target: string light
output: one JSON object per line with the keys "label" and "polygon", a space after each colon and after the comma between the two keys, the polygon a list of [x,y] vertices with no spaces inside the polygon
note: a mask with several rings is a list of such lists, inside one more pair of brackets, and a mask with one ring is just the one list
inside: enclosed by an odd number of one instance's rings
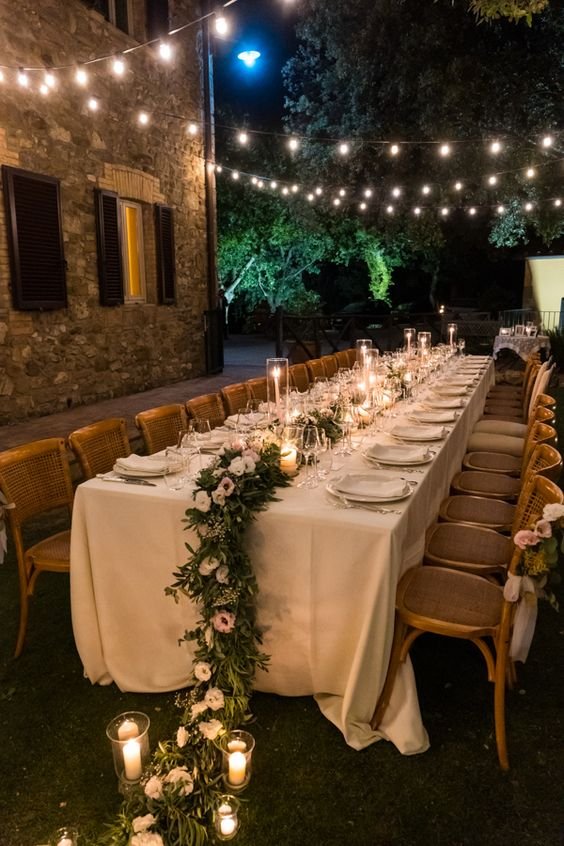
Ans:
{"label": "string light", "polygon": [[113,72],[117,77],[121,77],[124,75],[126,68],[126,64],[122,57],[117,57],[113,59],[112,68]]}
{"label": "string light", "polygon": [[57,83],[55,75],[52,72],[48,71],[44,74],[43,83],[50,89],[55,88]]}
{"label": "string light", "polygon": [[402,193],[402,189],[397,186],[393,188],[391,192],[392,194],[395,198],[399,198],[400,197]]}
{"label": "string light", "polygon": [[289,190],[287,186],[284,186],[282,189],[282,193],[283,195],[287,195],[289,194]]}
{"label": "string light", "polygon": [[560,198],[556,198],[554,201],[554,206],[558,208],[559,207],[562,205],[562,202]]}
{"label": "string light", "polygon": [[414,208],[413,211],[416,216],[420,216],[422,211],[420,207],[419,208],[418,206]]}
{"label": "string light", "polygon": [[448,216],[449,212],[449,210],[447,207],[443,207],[442,209],[441,207],[441,215],[444,217]]}
{"label": "string light", "polygon": [[462,182],[458,181],[454,184],[454,189],[459,192],[460,191],[462,190],[463,186]]}
{"label": "string light", "polygon": [[476,208],[474,207],[470,207],[468,210],[468,214],[471,216],[475,216],[477,212]]}
{"label": "string light", "polygon": [[39,87],[39,89],[40,93],[44,96],[48,95],[50,93],[50,89],[48,85],[44,82],[42,82]]}
{"label": "string light", "polygon": [[524,210],[527,212],[529,212],[533,210],[533,206],[534,207],[532,202],[528,202],[524,204]]}
{"label": "string light", "polygon": [[307,195],[307,199],[309,202],[313,202],[315,198],[315,195],[312,193],[308,193]]}
{"label": "string light", "polygon": [[90,111],[94,112],[98,110],[99,106],[99,102],[97,98],[95,97],[90,97],[87,102],[87,107]]}
{"label": "string light", "polygon": [[79,85],[83,87],[87,85],[88,79],[88,74],[83,67],[78,67],[75,72],[74,76],[75,82]]}
{"label": "string light", "polygon": [[431,191],[431,187],[428,185],[423,185],[422,189],[421,190],[424,195],[429,195]]}
{"label": "string light", "polygon": [[237,170],[233,170],[231,175],[233,180],[238,181],[240,177],[239,173]]}
{"label": "string light", "polygon": [[0,83],[3,83],[5,80],[4,74],[2,70],[0,68]]}
{"label": "string light", "polygon": [[337,207],[341,205],[341,200],[337,197],[333,199],[333,205]]}
{"label": "string light", "polygon": [[196,123],[191,122],[193,123],[189,123],[187,127],[187,131],[189,135],[194,136],[198,134],[199,129]]}
{"label": "string light", "polygon": [[359,208],[361,211],[365,211],[367,209],[367,205],[364,201],[359,204]]}
{"label": "string light", "polygon": [[216,173],[221,174],[223,170],[222,166],[218,164],[215,168]]}
{"label": "string light", "polygon": [[[256,185],[258,181],[256,176],[253,176],[251,179],[251,183],[254,185]],[[285,193],[289,193],[287,191],[287,189]]]}
{"label": "string light", "polygon": [[493,175],[491,175],[488,179],[488,184],[492,186],[494,186],[497,184],[498,180],[497,176]]}
{"label": "string light", "polygon": [[291,188],[292,193],[298,193],[299,189],[299,187],[297,184],[293,184]]}
{"label": "string light", "polygon": [[394,213],[394,206],[390,204],[386,206],[386,213],[390,215]]}
{"label": "string light", "polygon": [[274,180],[273,179],[270,183],[270,187],[272,190],[276,190],[278,186],[277,182]]}
{"label": "string light", "polygon": [[259,189],[263,189],[264,187],[264,183],[262,180],[258,180],[257,184],[257,188]]}
{"label": "string light", "polygon": [[247,144],[249,139],[248,133],[244,131],[242,131],[238,134],[237,138],[238,142],[243,146]]}
{"label": "string light", "polygon": [[293,137],[288,140],[288,146],[291,151],[295,151],[299,148],[300,144],[299,140],[297,138]]}
{"label": "string light", "polygon": [[172,47],[169,42],[165,41],[161,41],[159,45],[159,57],[165,61],[170,61],[173,55],[173,51]]}
{"label": "string light", "polygon": [[341,142],[338,147],[338,151],[340,155],[345,156],[349,154],[350,150],[350,145],[346,142]]}
{"label": "string light", "polygon": [[342,187],[339,191],[339,195],[340,197],[344,197],[346,194],[346,190],[343,188]]}
{"label": "string light", "polygon": [[548,135],[544,136],[541,143],[544,148],[548,148],[552,146],[553,144],[553,140],[555,140],[551,137],[553,136]]}
{"label": "string light", "polygon": [[447,143],[442,143],[439,148],[439,152],[442,157],[446,157],[450,155],[451,151],[451,146]]}
{"label": "string light", "polygon": [[533,179],[536,175],[536,171],[533,167],[529,167],[526,171],[525,175],[527,179]]}
{"label": "string light", "polygon": [[364,196],[367,198],[371,198],[373,194],[373,193],[372,189],[366,189],[364,192]]}
{"label": "string light", "polygon": [[395,143],[390,146],[390,153],[393,157],[394,156],[398,155],[400,151],[400,146],[396,143]]}
{"label": "string light", "polygon": [[489,148],[491,153],[495,155],[501,152],[502,148],[502,143],[496,140],[491,143]]}
{"label": "string light", "polygon": [[144,111],[141,111],[138,115],[138,122],[143,126],[145,126],[149,124],[150,119],[148,113]]}
{"label": "string light", "polygon": [[497,207],[497,211],[498,215],[502,215],[505,214],[506,209],[505,208],[502,204]]}
{"label": "string light", "polygon": [[315,193],[317,196],[321,196],[323,193],[323,189],[319,186],[315,188]]}
{"label": "string light", "polygon": [[18,84],[23,88],[27,88],[29,84],[29,78],[26,72],[22,69],[18,70],[17,78]]}
{"label": "string light", "polygon": [[229,30],[229,25],[227,19],[221,14],[216,14],[215,21],[215,30],[216,34],[220,36],[224,36],[228,34]]}

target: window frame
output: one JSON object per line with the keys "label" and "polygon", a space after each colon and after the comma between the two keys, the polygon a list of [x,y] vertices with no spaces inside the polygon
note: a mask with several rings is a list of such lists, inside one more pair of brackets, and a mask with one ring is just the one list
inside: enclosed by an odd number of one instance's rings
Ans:
{"label": "window frame", "polygon": [[[147,304],[146,272],[145,267],[145,243],[143,227],[143,208],[141,203],[128,199],[123,199],[119,197],[118,202],[122,236],[121,240],[122,265],[123,279],[123,296],[124,304]],[[137,249],[139,260],[139,274],[141,293],[137,296],[130,294],[130,272],[127,236],[126,208],[134,208],[137,212],[136,230],[137,242]]]}

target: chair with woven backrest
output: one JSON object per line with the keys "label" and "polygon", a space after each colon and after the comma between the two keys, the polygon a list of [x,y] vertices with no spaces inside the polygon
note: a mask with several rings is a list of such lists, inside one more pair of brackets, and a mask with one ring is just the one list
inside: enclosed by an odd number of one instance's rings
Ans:
{"label": "chair with woven backrest", "polygon": [[212,393],[189,399],[186,403],[186,408],[190,419],[200,419],[209,420],[211,428],[222,426],[225,420],[225,411],[220,394],[216,393]]}
{"label": "chair with woven backrest", "polygon": [[67,453],[63,439],[52,438],[37,441],[0,453],[0,487],[10,506],[6,511],[7,518],[14,544],[18,567],[20,603],[20,616],[15,655],[19,656],[23,648],[27,627],[30,600],[39,574],[45,571],[65,573],[70,570],[70,530],[59,532],[43,539],[26,549],[22,529],[31,519],[54,509],[64,508],[70,517],[72,511],[73,489]]}
{"label": "chair with woven backrest", "polygon": [[268,392],[267,377],[257,377],[247,380],[247,384],[250,388],[252,399],[262,402],[267,402],[268,398]]}
{"label": "chair with woven backrest", "polygon": [[502,400],[506,398],[517,398],[521,401],[530,377],[530,372],[534,364],[540,364],[540,357],[538,351],[528,356],[521,385],[496,384],[488,391],[487,400]]}
{"label": "chair with woven backrest", "polygon": [[246,382],[242,382],[227,386],[221,389],[221,394],[226,416],[236,415],[240,410],[246,408],[249,402],[252,398],[251,390]]}
{"label": "chair with woven backrest", "polygon": [[[512,525],[517,506],[506,501],[475,495],[464,495],[448,496],[442,503],[439,510],[439,520],[446,522],[454,522],[482,526],[500,531],[508,531]],[[531,455],[524,476],[524,481],[532,474],[537,473],[557,483],[560,477],[562,469],[562,459],[559,452],[553,447],[547,444],[541,444],[536,446]]]}
{"label": "chair with woven backrest", "polygon": [[289,375],[291,386],[295,387],[299,392],[304,393],[309,389],[310,381],[308,370],[305,364],[301,363],[289,366]]}
{"label": "chair with woven backrest", "polygon": [[335,357],[339,368],[349,368],[349,350],[340,350],[335,353]]}
{"label": "chair with woven backrest", "polygon": [[350,348],[346,350],[348,358],[348,363],[349,369],[353,367],[357,360],[357,355],[356,348]]}
{"label": "chair with woven backrest", "polygon": [[89,479],[112,470],[116,460],[130,455],[131,451],[125,418],[110,418],[76,430],[69,435],[68,442],[80,465],[84,479]]}
{"label": "chair with woven backrest", "polygon": [[541,365],[540,362],[535,362],[532,366],[528,374],[527,379],[523,386],[523,390],[521,395],[497,395],[493,397],[488,397],[484,409],[484,419],[491,418],[524,421],[527,417],[533,392],[545,369],[545,365]]}
{"label": "chair with woven backrest", "polygon": [[554,398],[546,394],[539,394],[536,399],[532,409],[529,415],[527,423],[523,423],[516,420],[509,420],[492,416],[487,418],[483,418],[476,423],[473,428],[472,433],[481,433],[500,434],[515,437],[524,437],[526,438],[533,423],[537,420],[542,422],[551,423],[555,417],[555,412],[556,402]]}
{"label": "chair with woven backrest", "polygon": [[[516,604],[504,600],[502,587],[472,573],[431,566],[418,566],[407,571],[401,579],[397,588],[395,628],[387,676],[371,722],[372,727],[375,731],[381,723],[390,699],[399,665],[404,662],[414,641],[425,632],[468,640],[476,645],[485,659],[489,681],[494,682],[494,718],[497,750],[500,766],[505,770],[509,768],[505,724],[505,689],[513,675],[513,666],[508,653]],[[553,482],[535,475],[531,480],[526,503],[523,510],[523,523],[528,526],[541,516],[545,505],[552,503],[563,503],[563,494]],[[517,571],[522,553],[509,539],[504,539],[508,542],[507,553],[508,571],[513,574]],[[486,638],[492,638],[493,648],[487,643]],[[480,711],[479,720],[484,718]]]}
{"label": "chair with woven backrest", "polygon": [[332,378],[337,372],[339,365],[335,355],[329,354],[321,357],[321,361],[322,361],[327,378]]}
{"label": "chair with woven backrest", "polygon": [[183,404],[172,404],[143,411],[137,414],[135,418],[136,425],[142,434],[147,454],[150,455],[163,450],[167,447],[177,445],[180,432],[187,429],[187,415]]}
{"label": "chair with woven backrest", "polygon": [[327,377],[322,359],[318,358],[316,359],[311,359],[305,363],[306,365],[310,379],[310,382],[315,382],[316,379],[326,379]]}

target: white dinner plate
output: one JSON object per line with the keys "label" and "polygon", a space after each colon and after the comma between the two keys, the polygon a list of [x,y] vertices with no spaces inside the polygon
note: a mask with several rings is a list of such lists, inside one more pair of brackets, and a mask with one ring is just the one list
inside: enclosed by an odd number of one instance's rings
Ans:
{"label": "white dinner plate", "polygon": [[[427,448],[421,455],[422,446],[418,448],[404,444],[396,443],[388,445],[374,444],[362,453],[367,460],[381,464],[391,466],[399,466],[403,465],[416,466],[430,462],[436,454]],[[413,455],[414,452],[420,452],[420,455]]]}
{"label": "white dinner plate", "polygon": [[447,436],[448,432],[445,431],[444,433],[431,435],[427,434],[423,431],[419,434],[415,433],[402,433],[401,427],[398,427],[398,431],[391,431],[390,433],[393,438],[401,442],[417,442],[438,441],[442,440]]}
{"label": "white dinner plate", "polygon": [[405,499],[411,495],[413,488],[406,484],[406,489],[401,495],[381,497],[365,496],[358,494],[346,494],[338,490],[332,483],[327,483],[326,488],[327,492],[333,496],[341,500],[350,500],[351,502],[368,503],[379,503],[399,501]]}
{"label": "white dinner plate", "polygon": [[415,467],[429,463],[434,457],[435,453],[429,453],[426,458],[418,460],[398,460],[382,458],[383,459],[378,459],[370,455],[366,452],[361,453],[365,459],[376,466],[381,465],[392,467]]}
{"label": "white dinner plate", "polygon": [[438,409],[461,409],[465,404],[461,398],[446,398],[442,399],[429,397],[422,400],[421,403],[427,410]]}
{"label": "white dinner plate", "polygon": [[385,471],[372,470],[368,472],[350,472],[332,481],[333,487],[342,495],[349,497],[358,497],[374,499],[378,500],[392,496],[401,496],[406,492],[407,482],[402,478]]}
{"label": "white dinner plate", "polygon": [[[117,475],[132,479],[155,478],[163,477],[166,473],[166,470],[156,471],[146,471],[138,470],[140,471],[123,469],[118,466],[114,465],[113,472]],[[179,471],[181,468],[179,464]]]}

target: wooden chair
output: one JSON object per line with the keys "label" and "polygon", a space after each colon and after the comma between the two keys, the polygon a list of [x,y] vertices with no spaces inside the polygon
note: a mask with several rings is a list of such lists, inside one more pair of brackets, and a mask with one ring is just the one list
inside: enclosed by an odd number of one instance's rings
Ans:
{"label": "wooden chair", "polygon": [[341,350],[335,353],[336,361],[337,359],[338,368],[349,368],[349,350]]}
{"label": "wooden chair", "polygon": [[221,394],[226,416],[236,415],[240,409],[245,408],[252,397],[250,388],[246,382],[242,382],[227,386],[221,389]]}
{"label": "wooden chair", "polygon": [[90,479],[99,474],[110,472],[118,458],[130,456],[131,451],[125,418],[110,418],[76,430],[69,435],[68,442],[80,465],[84,479]]}
{"label": "wooden chair", "polygon": [[268,398],[267,377],[258,377],[247,380],[247,384],[250,389],[252,398],[261,402],[268,402]]}
{"label": "wooden chair", "polygon": [[15,653],[16,658],[21,654],[26,636],[30,598],[33,594],[36,581],[41,572],[70,572],[70,530],[59,532],[43,539],[26,549],[22,529],[32,518],[57,508],[65,508],[70,518],[72,510],[73,490],[68,457],[63,439],[51,438],[37,441],[0,453],[0,488],[12,508],[5,510],[15,549],[18,568],[20,603],[20,618]]}
{"label": "wooden chair", "polygon": [[348,358],[348,364],[349,368],[352,368],[356,362],[357,361],[357,357],[356,348],[350,348],[346,350]]}
{"label": "wooden chair", "polygon": [[[516,604],[504,600],[502,587],[471,573],[431,566],[419,566],[406,571],[397,588],[395,630],[387,677],[371,722],[372,727],[375,731],[382,720],[389,702],[399,665],[404,662],[414,641],[425,632],[468,640],[475,643],[485,659],[489,681],[494,682],[494,718],[497,750],[500,767],[506,771],[509,767],[505,723],[505,686],[512,681],[515,671],[508,653]],[[563,494],[555,484],[537,475],[531,479],[530,490],[523,516],[523,524],[530,525],[541,516],[544,506],[550,503],[563,503]],[[512,548],[507,550],[510,574],[516,573],[522,552],[509,541]],[[489,645],[485,638],[492,638],[493,650]]]}
{"label": "wooden chair", "polygon": [[337,372],[339,366],[336,358],[334,354],[329,354],[321,357],[321,361],[322,361],[327,378],[332,378]]}
{"label": "wooden chair", "polygon": [[308,370],[305,364],[301,363],[292,365],[289,368],[289,375],[291,386],[295,387],[301,393],[308,391],[310,384],[310,380]]}
{"label": "wooden chair", "polygon": [[327,377],[322,359],[318,358],[316,359],[312,359],[306,362],[306,365],[311,383],[315,382],[316,379],[326,379]]}
{"label": "wooden chair", "polygon": [[186,408],[190,419],[203,419],[209,421],[211,428],[222,426],[225,420],[225,410],[219,393],[211,393],[192,398],[186,402]]}
{"label": "wooden chair", "polygon": [[187,415],[183,404],[172,404],[154,408],[138,413],[135,418],[135,422],[143,437],[147,454],[150,455],[163,450],[167,447],[176,445],[179,437],[179,432],[187,429]]}
{"label": "wooden chair", "polygon": [[[465,481],[462,474],[466,472],[479,472],[485,475],[522,475],[526,468],[532,451],[537,444],[546,443],[555,446],[557,442],[556,430],[552,426],[536,420],[531,428],[529,435],[520,448],[521,454],[512,454],[503,452],[509,442],[520,442],[520,439],[494,434],[482,435],[476,434],[471,436],[469,443],[470,451],[463,457],[463,470],[453,478],[451,485],[457,493],[468,493],[466,481],[475,483],[481,481],[475,477]],[[492,492],[496,489],[484,479],[484,483]],[[497,445],[499,452],[494,450]],[[491,452],[486,448],[491,446]]]}

